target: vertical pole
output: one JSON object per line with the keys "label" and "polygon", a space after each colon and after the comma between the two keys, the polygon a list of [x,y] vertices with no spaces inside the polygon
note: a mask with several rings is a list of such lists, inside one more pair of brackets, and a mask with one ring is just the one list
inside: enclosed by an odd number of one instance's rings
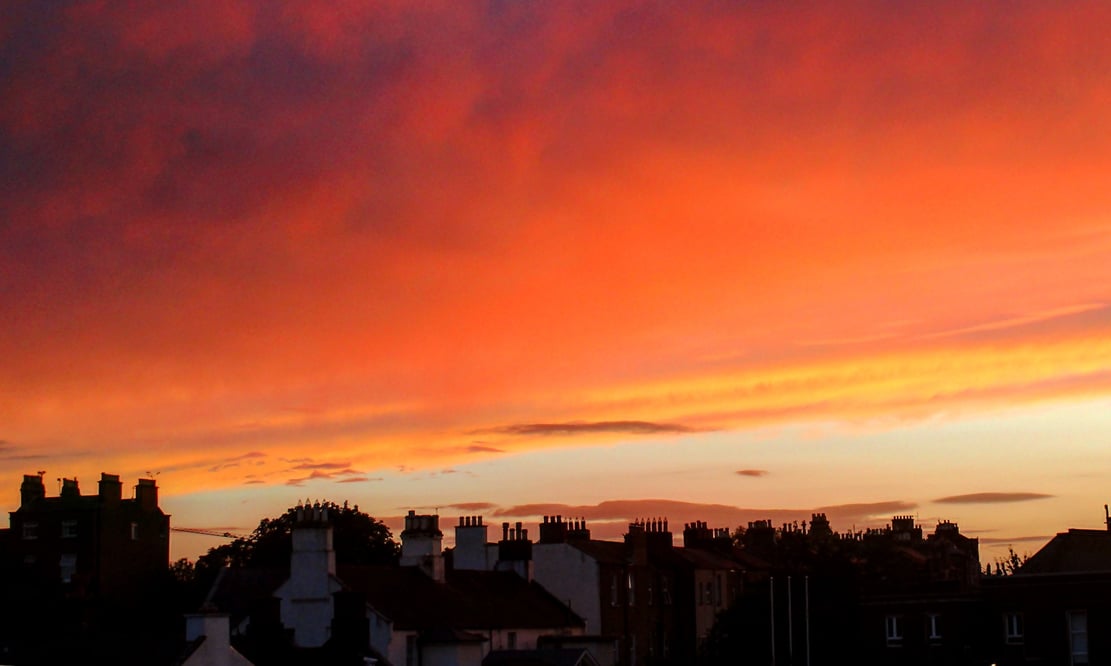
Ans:
{"label": "vertical pole", "polygon": [[791,587],[791,576],[787,576],[787,609],[788,631],[788,663],[793,665],[793,623],[792,610]]}
{"label": "vertical pole", "polygon": [[774,666],[776,662],[775,653],[775,624],[774,601],[774,577],[769,577],[769,589],[770,597],[769,608],[771,631],[770,630],[771,642],[771,664]]}
{"label": "vertical pole", "polygon": [[806,666],[810,666],[810,625],[809,602],[809,593],[808,576],[804,576],[805,603],[805,623],[806,645]]}

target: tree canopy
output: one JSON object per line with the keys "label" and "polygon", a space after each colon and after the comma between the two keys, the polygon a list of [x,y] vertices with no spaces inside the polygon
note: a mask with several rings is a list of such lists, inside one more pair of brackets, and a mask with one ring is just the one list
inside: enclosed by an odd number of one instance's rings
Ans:
{"label": "tree canopy", "polygon": [[[263,519],[250,535],[213,548],[199,558],[190,572],[188,563],[175,563],[178,578],[192,577],[198,595],[206,593],[221,568],[227,566],[236,567],[283,568],[289,567],[292,545],[292,529],[298,507],[293,507],[277,517]],[[333,542],[337,564],[394,564],[399,557],[400,547],[385,524],[347,504],[340,505],[324,501],[320,506],[328,510],[328,520],[333,528]]]}

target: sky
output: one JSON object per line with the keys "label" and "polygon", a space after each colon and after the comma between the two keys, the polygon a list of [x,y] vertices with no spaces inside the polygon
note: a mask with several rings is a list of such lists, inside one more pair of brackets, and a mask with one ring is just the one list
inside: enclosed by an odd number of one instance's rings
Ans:
{"label": "sky", "polygon": [[[586,518],[597,536],[618,539],[628,521],[651,516],[730,527],[758,519],[791,522],[824,510],[837,531],[881,526],[897,514],[916,515],[928,530],[945,518],[981,540],[982,559],[1037,547],[1067,527],[1102,528],[1111,463],[1111,156],[1111,5],[1101,2],[898,3],[660,2],[16,2],[0,4],[0,478],[9,489],[0,504],[15,510],[21,474],[44,471],[49,493],[63,476],[92,493],[101,472],[156,479],[174,525],[241,533],[303,499],[347,500],[393,525],[409,509],[533,524],[549,513]],[[194,557],[219,541],[174,533],[172,556]]]}

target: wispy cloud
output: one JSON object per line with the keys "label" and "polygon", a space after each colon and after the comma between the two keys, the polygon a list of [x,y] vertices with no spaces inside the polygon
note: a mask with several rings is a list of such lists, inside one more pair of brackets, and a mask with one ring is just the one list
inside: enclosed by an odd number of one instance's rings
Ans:
{"label": "wispy cloud", "polygon": [[997,537],[979,537],[979,542],[986,545],[999,544],[1023,543],[1030,542],[1038,542],[1042,543],[1047,542],[1052,538],[1052,535],[1029,535],[1027,536]]}
{"label": "wispy cloud", "polygon": [[481,511],[494,508],[498,505],[488,502],[463,502],[447,505],[445,507],[464,511]]}
{"label": "wispy cloud", "polygon": [[288,479],[285,485],[294,486],[300,486],[305,482],[314,480],[331,479],[337,476],[338,472],[328,472],[319,470],[315,470],[310,474],[308,476]]}
{"label": "wispy cloud", "polygon": [[988,332],[1025,326],[1103,309],[1107,308],[1107,304],[1099,302],[1095,303],[1086,303],[1049,309],[1022,315],[1014,316],[980,324],[949,330],[923,335],[925,339],[959,336],[973,333]]}
{"label": "wispy cloud", "polygon": [[350,462],[322,462],[318,463],[308,462],[304,462],[296,465],[291,469],[302,470],[316,470],[339,469],[349,468],[351,464]]}
{"label": "wispy cloud", "polygon": [[833,515],[878,516],[889,516],[896,513],[904,513],[917,507],[917,503],[905,501],[886,501],[882,502],[837,504],[818,507],[818,511]]}
{"label": "wispy cloud", "polygon": [[759,469],[742,469],[737,471],[734,473],[741,476],[752,477],[762,477],[768,474],[767,470]]}
{"label": "wispy cloud", "polygon": [[466,447],[465,451],[468,453],[503,453],[504,449],[499,448],[483,444],[473,444]]}
{"label": "wispy cloud", "polygon": [[557,436],[584,436],[602,434],[622,434],[641,435],[693,433],[695,429],[681,424],[631,420],[617,420],[592,422],[576,421],[557,423],[527,423],[507,425],[486,429],[476,432],[524,436],[538,436],[542,437]]}
{"label": "wispy cloud", "polygon": [[1050,498],[1054,495],[1032,492],[982,492],[949,496],[934,499],[933,502],[947,504],[983,504],[1020,502]]}

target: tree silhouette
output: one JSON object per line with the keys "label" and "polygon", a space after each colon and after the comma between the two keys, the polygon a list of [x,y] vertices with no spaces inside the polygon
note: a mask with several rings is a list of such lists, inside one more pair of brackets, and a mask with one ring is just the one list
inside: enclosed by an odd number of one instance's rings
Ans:
{"label": "tree silhouette", "polygon": [[[995,563],[995,575],[1012,575],[1018,572],[1021,568],[1029,559],[1029,554],[1018,555],[1014,550],[1012,546],[1009,546],[1007,556],[996,558]],[[991,565],[988,565],[989,570]]]}
{"label": "tree silhouette", "polygon": [[[226,567],[288,568],[292,549],[292,531],[298,507],[293,507],[278,517],[262,519],[251,535],[211,549],[199,558],[191,569],[184,563],[175,563],[174,574],[193,589],[193,600],[202,600],[221,569]],[[328,510],[328,522],[333,526],[333,543],[337,564],[395,564],[399,556],[400,547],[385,524],[349,505],[324,502],[319,506]]]}

